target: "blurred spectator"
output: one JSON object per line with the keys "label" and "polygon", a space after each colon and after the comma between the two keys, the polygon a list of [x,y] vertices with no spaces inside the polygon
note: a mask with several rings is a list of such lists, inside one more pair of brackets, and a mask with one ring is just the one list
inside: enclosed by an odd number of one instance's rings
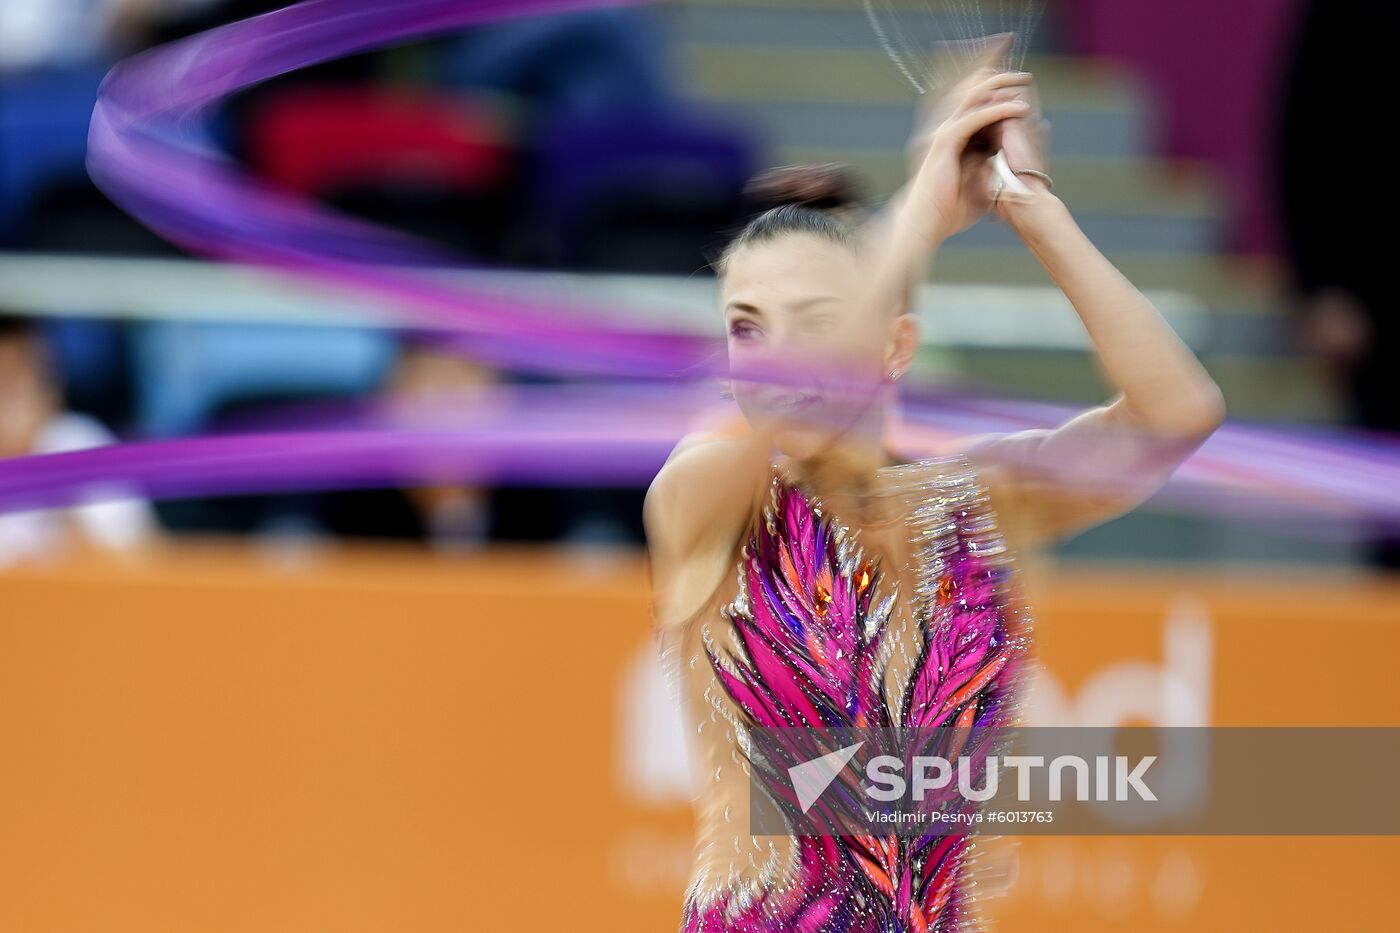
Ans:
{"label": "blurred spectator", "polygon": [[[0,458],[55,453],[105,445],[115,440],[100,423],[84,415],[62,410],[60,394],[46,353],[34,324],[25,318],[0,316]],[[147,502],[133,499],[112,499],[66,509],[28,511],[0,515],[0,567],[26,559],[54,555],[80,541],[112,550],[134,547],[148,540],[156,530],[154,515]]]}
{"label": "blurred spectator", "polygon": [[5,0],[0,5],[0,243],[38,249],[82,249],[86,251],[151,252],[156,241],[138,225],[125,219],[91,185],[84,166],[88,125],[103,76],[120,58],[145,48],[164,19],[208,6],[217,0]]}
{"label": "blurred spectator", "polygon": [[464,30],[436,43],[433,79],[444,86],[496,91],[527,100],[547,118],[564,113],[600,113],[614,110],[664,107],[670,100],[665,62],[666,48],[653,10],[631,7],[576,11],[509,19]]}
{"label": "blurred spectator", "polygon": [[[508,487],[488,488],[444,479],[440,484],[404,489],[353,490],[325,495],[320,520],[326,531],[345,536],[420,540],[439,550],[466,550],[493,539],[518,540],[547,540],[558,536],[563,518],[555,496],[549,489]],[[429,417],[438,417],[466,393],[498,382],[498,375],[488,367],[436,347],[430,342],[408,341],[381,391],[381,399],[410,417],[414,405],[423,405]]]}
{"label": "blurred spectator", "polygon": [[[1368,88],[1386,86],[1389,56],[1400,44],[1400,6],[1380,0],[1309,0],[1300,11],[1286,77],[1277,145],[1279,191],[1286,245],[1303,343],[1325,366],[1347,403],[1349,421],[1367,430],[1400,431],[1400,327],[1393,310],[1400,293],[1394,270],[1393,239],[1378,195],[1389,182],[1387,167],[1369,140],[1377,119]],[[1372,556],[1376,565],[1400,568],[1400,536],[1383,529],[1373,543]]]}
{"label": "blurred spectator", "polygon": [[665,27],[669,9],[661,5],[579,10],[508,19],[468,29],[428,44],[430,80],[446,88],[504,97],[516,119],[521,162],[520,206],[501,228],[496,256],[513,264],[607,272],[690,273],[696,257],[721,229],[739,222],[741,187],[757,168],[751,134],[725,114],[709,113],[674,91],[669,71],[672,50]]}

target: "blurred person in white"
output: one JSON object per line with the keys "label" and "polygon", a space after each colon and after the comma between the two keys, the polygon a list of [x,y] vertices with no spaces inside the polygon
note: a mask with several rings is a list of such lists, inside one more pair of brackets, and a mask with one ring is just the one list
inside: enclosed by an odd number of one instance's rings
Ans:
{"label": "blurred person in white", "polygon": [[0,70],[22,70],[38,68],[59,68],[115,59],[142,46],[142,37],[147,27],[168,18],[215,5],[222,0],[3,0],[0,4]]}
{"label": "blurred person in white", "polygon": [[[36,324],[27,318],[0,314],[0,459],[35,454],[49,454],[102,446],[114,442],[112,433],[94,418],[63,408],[60,390]],[[56,557],[84,545],[103,549],[128,549],[150,541],[158,527],[151,504],[141,499],[103,496],[101,500],[65,509],[50,509],[0,514],[0,568],[31,560]]]}

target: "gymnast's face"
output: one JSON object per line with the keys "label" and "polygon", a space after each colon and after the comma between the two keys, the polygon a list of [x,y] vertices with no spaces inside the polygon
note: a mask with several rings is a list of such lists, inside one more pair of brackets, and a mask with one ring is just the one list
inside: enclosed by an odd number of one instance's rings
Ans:
{"label": "gymnast's face", "polygon": [[791,457],[804,458],[819,453],[846,431],[874,401],[881,386],[892,316],[880,315],[862,298],[868,273],[857,254],[847,246],[814,234],[792,233],[742,247],[730,256],[723,275],[721,292],[727,336],[729,366],[735,400],[753,428],[771,433],[778,448]]}

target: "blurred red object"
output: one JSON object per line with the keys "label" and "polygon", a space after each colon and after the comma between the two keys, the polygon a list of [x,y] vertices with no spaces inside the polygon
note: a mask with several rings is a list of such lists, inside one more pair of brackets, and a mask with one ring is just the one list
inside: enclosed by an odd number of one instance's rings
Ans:
{"label": "blurred red object", "polygon": [[249,153],[255,167],[266,179],[311,196],[343,189],[382,185],[429,187],[461,192],[475,192],[497,188],[512,165],[510,131],[506,121],[490,108],[454,93],[357,87],[318,87],[286,90],[259,106],[250,118],[248,130]]}

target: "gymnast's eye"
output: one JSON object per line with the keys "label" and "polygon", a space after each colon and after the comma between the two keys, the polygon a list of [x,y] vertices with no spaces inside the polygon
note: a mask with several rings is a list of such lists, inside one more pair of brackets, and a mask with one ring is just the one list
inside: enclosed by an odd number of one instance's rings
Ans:
{"label": "gymnast's eye", "polygon": [[740,320],[732,323],[729,329],[730,335],[739,340],[745,340],[753,338],[759,334],[759,329],[747,321]]}

